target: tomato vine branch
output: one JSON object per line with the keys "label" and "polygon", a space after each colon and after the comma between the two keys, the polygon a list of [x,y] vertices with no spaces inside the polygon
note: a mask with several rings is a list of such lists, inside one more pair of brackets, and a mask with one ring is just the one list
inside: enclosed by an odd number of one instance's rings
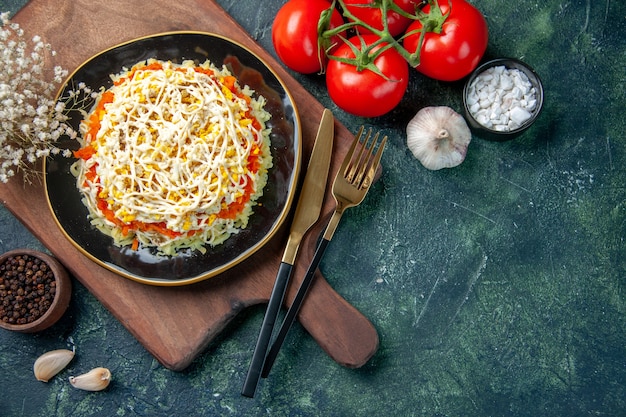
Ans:
{"label": "tomato vine branch", "polygon": [[[320,16],[318,24],[318,41],[321,49],[325,51],[328,58],[355,66],[358,71],[369,69],[381,75],[379,71],[373,63],[377,57],[389,49],[393,48],[406,60],[411,67],[419,66],[420,61],[419,54],[427,32],[441,33],[443,24],[450,14],[451,6],[447,13],[443,14],[437,0],[423,0],[415,5],[414,13],[408,13],[396,5],[393,0],[376,0],[373,5],[359,5],[355,7],[380,8],[383,26],[382,30],[374,27],[355,16],[348,8],[343,0],[333,0],[330,8]],[[406,18],[413,20],[420,20],[421,28],[405,34],[397,38],[391,35],[386,17],[389,12],[394,12]],[[330,39],[334,37],[338,37],[349,45],[355,56],[354,58],[335,57],[330,51],[337,45],[332,45]],[[356,36],[360,37],[363,31],[372,33],[379,38],[368,46],[361,38],[361,50],[342,35],[342,33],[356,32]],[[414,53],[410,53],[402,44],[404,38],[420,33],[418,47]],[[340,26],[330,29],[331,12],[336,8],[341,11],[347,22]],[[429,5],[428,13],[423,11]]]}

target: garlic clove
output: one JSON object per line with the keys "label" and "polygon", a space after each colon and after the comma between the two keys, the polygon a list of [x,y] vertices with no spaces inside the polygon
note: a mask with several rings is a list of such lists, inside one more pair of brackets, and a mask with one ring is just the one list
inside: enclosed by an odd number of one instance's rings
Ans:
{"label": "garlic clove", "polygon": [[47,382],[53,377],[66,367],[73,358],[75,354],[74,352],[66,349],[60,349],[47,352],[38,357],[33,366],[33,371],[37,380]]}
{"label": "garlic clove", "polygon": [[468,146],[471,140],[471,132],[463,117],[447,106],[432,106],[421,109],[409,122],[406,129],[407,137],[407,145],[413,154],[427,169],[435,170],[454,167],[460,164],[465,158]]}
{"label": "garlic clove", "polygon": [[105,389],[109,385],[111,378],[111,373],[108,368],[98,367],[86,373],[75,377],[70,375],[69,380],[71,384],[75,388],[89,391],[99,391]]}

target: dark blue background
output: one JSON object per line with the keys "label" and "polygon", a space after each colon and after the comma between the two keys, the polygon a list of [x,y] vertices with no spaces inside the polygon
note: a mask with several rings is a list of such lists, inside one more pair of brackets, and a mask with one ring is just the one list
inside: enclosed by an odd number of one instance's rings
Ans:
{"label": "dark blue background", "polygon": [[[472,1],[486,16],[491,34],[488,55],[520,58],[534,67],[544,80],[545,108],[537,124],[515,141],[495,144],[474,136],[465,162],[457,168],[434,172],[425,170],[406,148],[404,128],[409,119],[424,105],[447,105],[461,112],[461,83],[441,83],[413,74],[407,96],[395,111],[378,119],[362,119],[345,114],[331,105],[321,77],[295,75],[299,81],[354,132],[362,124],[382,130],[391,138],[383,158],[384,174],[362,205],[347,212],[320,268],[331,284],[374,323],[382,342],[376,356],[360,370],[346,369],[332,362],[298,324],[293,328],[269,379],[262,381],[254,400],[239,395],[265,308],[253,307],[238,317],[184,373],[165,370],[76,280],[71,309],[55,327],[34,336],[0,331],[0,416],[96,415],[101,416],[242,415],[293,416],[611,416],[624,415],[626,408],[626,138],[626,88],[626,3],[619,1]],[[282,1],[218,1],[271,54],[271,23]],[[76,345],[77,355],[69,368],[48,384],[37,382],[31,373],[34,360],[44,351]],[[87,393],[71,389],[66,377],[94,366],[109,366],[115,380],[105,392]],[[42,248],[6,210],[0,209],[0,252],[22,247]],[[24,1],[1,1],[0,9],[17,10]]]}

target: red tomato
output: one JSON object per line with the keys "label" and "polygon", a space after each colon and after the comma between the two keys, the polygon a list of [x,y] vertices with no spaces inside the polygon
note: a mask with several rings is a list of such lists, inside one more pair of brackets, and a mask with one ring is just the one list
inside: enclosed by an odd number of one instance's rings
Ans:
{"label": "red tomato", "polygon": [[[381,0],[344,0],[345,5],[347,10],[353,14],[357,18],[378,30],[382,30],[384,26],[382,16],[382,11],[380,7]],[[387,10],[387,20],[389,33],[394,37],[400,35],[408,26],[412,19],[405,17],[394,11]],[[394,0],[393,3],[404,11],[410,14],[414,14],[416,6],[421,2],[418,0]],[[362,34],[371,33],[370,31],[359,26],[358,29]]]}
{"label": "red tomato", "polygon": [[[277,55],[286,66],[295,71],[306,74],[319,72],[326,61],[326,57],[323,50],[321,52],[318,43],[318,23],[321,13],[331,7],[331,3],[325,0],[290,0],[281,7],[277,14],[272,27],[272,40]],[[341,14],[336,10],[332,10],[330,29],[340,26],[344,23]],[[334,43],[340,43],[339,38],[330,40]]]}
{"label": "red tomato", "polygon": [[[430,32],[426,33],[420,53],[420,62],[416,69],[428,77],[444,81],[456,81],[466,76],[476,68],[486,49],[488,41],[488,30],[486,21],[481,12],[465,0],[437,0],[443,14],[450,13],[441,28],[440,33]],[[418,47],[420,34],[416,33],[405,38],[402,44],[410,53],[414,53]],[[406,33],[422,28],[422,23],[417,19],[407,28]],[[426,6],[423,12],[428,12],[431,6]]]}
{"label": "red tomato", "polygon": [[[366,68],[360,71],[354,65],[330,59],[326,71],[326,82],[329,95],[336,105],[345,111],[358,116],[367,117],[376,117],[391,111],[401,100],[408,86],[409,74],[409,66],[405,59],[394,49],[388,49],[375,58],[372,64],[382,73],[384,77]],[[377,35],[363,35],[362,37],[355,36],[348,41],[358,49],[362,50],[361,38],[365,45],[370,45],[380,39]],[[341,58],[354,59],[355,55],[349,43],[343,43],[331,55]],[[384,43],[372,49],[379,50]]]}

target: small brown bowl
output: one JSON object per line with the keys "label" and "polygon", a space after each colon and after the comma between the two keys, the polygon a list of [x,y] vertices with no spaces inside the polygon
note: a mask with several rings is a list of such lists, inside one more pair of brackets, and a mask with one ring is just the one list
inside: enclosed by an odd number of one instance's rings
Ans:
{"label": "small brown bowl", "polygon": [[[42,252],[28,249],[16,249],[0,255],[0,277],[4,278],[0,282],[0,327],[9,330],[25,333],[35,333],[48,328],[57,322],[64,314],[69,304],[71,296],[71,280],[66,270],[57,259]],[[18,289],[9,289],[8,275],[6,267],[11,258],[16,258],[22,256],[38,259],[47,265],[54,277],[55,294],[49,307],[35,320],[21,324],[7,322],[4,306],[5,300],[9,299],[6,292],[11,290],[11,295],[15,297]],[[23,280],[14,284],[21,288],[21,298],[26,299],[28,294],[36,290],[36,285],[45,286],[46,278],[43,282],[27,285]],[[14,304],[11,308],[11,312],[15,311]],[[21,313],[17,318],[24,318]]]}
{"label": "small brown bowl", "polygon": [[[488,140],[501,141],[506,141],[517,137],[529,128],[537,118],[541,112],[543,105],[544,92],[542,83],[538,74],[527,64],[519,60],[512,58],[498,58],[484,63],[477,68],[469,77],[464,87],[463,94],[463,100],[465,116],[472,131],[478,136]],[[509,128],[502,130],[487,126],[476,117],[476,113],[471,109],[474,104],[470,99],[473,83],[487,71],[497,67],[504,67],[505,71],[518,70],[527,77],[532,89],[534,89],[536,102],[533,108],[526,111],[530,114],[528,118],[520,124],[513,128]],[[496,103],[491,100],[490,105]],[[503,113],[507,110],[500,109]]]}

